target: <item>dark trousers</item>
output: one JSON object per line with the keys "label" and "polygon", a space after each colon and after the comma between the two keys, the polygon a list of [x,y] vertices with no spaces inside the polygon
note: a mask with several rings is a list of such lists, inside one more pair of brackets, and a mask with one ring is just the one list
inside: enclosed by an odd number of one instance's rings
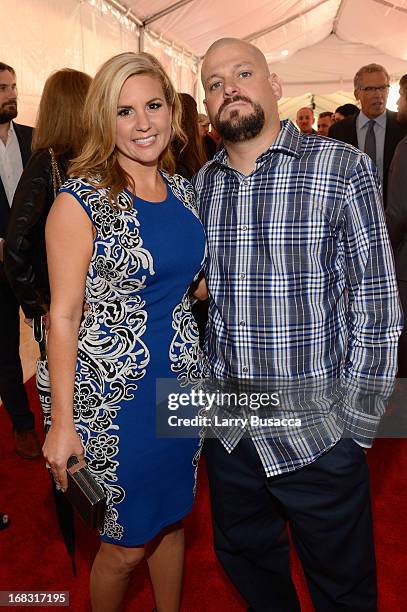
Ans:
{"label": "dark trousers", "polygon": [[34,416],[30,409],[23,381],[23,374],[19,352],[20,334],[19,305],[8,283],[4,280],[0,280],[0,398],[11,418],[14,430],[21,431],[29,430],[34,428]]}
{"label": "dark trousers", "polygon": [[210,487],[215,548],[218,558],[234,585],[249,605],[252,612],[300,612],[300,607],[290,573],[289,562],[289,544],[286,527],[288,522],[296,550],[302,564],[316,612],[373,612],[377,610],[376,573],[371,514],[368,470],[363,450],[352,440],[344,439],[310,465],[296,471],[282,476],[267,478],[252,441],[244,437],[230,455],[217,439],[206,439],[205,451]]}

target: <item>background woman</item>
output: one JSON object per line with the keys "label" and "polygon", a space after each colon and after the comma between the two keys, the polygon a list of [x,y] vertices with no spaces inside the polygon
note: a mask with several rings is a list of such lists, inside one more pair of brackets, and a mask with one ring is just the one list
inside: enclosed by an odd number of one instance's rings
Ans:
{"label": "background woman", "polygon": [[[162,173],[158,168],[171,166],[169,147],[171,133],[181,138],[179,98],[159,62],[149,54],[123,53],[104,63],[94,78],[85,107],[87,138],[84,148],[69,170],[70,176],[54,203],[47,222],[46,237],[51,289],[49,360],[52,394],[52,422],[43,450],[57,483],[66,489],[66,467],[68,456],[85,454],[91,471],[107,492],[108,504],[101,545],[91,572],[91,595],[93,611],[119,611],[131,572],[145,555],[148,563],[158,611],[175,612],[179,607],[183,560],[183,532],[180,520],[192,508],[196,463],[200,448],[197,440],[156,438],[156,378],[172,378],[183,384],[201,377],[197,329],[190,311],[189,286],[200,270],[204,254],[204,231],[195,213],[192,188],[183,178]],[[81,322],[84,297],[89,307]]]}
{"label": "background woman", "polygon": [[[199,133],[199,118],[196,101],[192,96],[186,93],[179,93],[182,107],[181,127],[187,139],[186,144],[181,138],[174,138],[172,144],[172,148],[176,162],[176,172],[189,180],[198,172],[203,165],[207,162],[207,158],[204,147],[204,142]],[[200,342],[200,346],[203,347],[208,314],[208,304],[207,300],[199,300],[192,306],[192,312],[197,323],[199,331]]]}
{"label": "background woman", "polygon": [[[46,314],[49,309],[49,286],[45,247],[45,222],[58,188],[55,182],[65,182],[68,161],[78,154],[82,147],[84,136],[82,116],[85,99],[91,82],[91,76],[76,70],[65,68],[52,74],[46,81],[40,102],[32,144],[33,153],[21,176],[13,201],[7,237],[5,264],[6,274],[27,319],[32,319]],[[53,178],[52,155],[54,159],[54,176]]]}
{"label": "background woman", "polygon": [[181,126],[187,140],[179,138],[174,138],[172,147],[176,161],[176,172],[189,180],[205,164],[207,160],[198,128],[198,115],[196,102],[193,97],[186,93],[179,93],[182,107],[182,111]]}

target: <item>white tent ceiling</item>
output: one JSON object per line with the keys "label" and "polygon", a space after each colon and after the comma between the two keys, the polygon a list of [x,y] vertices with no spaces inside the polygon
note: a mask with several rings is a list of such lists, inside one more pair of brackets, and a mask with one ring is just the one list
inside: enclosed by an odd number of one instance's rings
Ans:
{"label": "white tent ceiling", "polygon": [[256,0],[182,0],[175,2],[168,0],[122,0],[125,5],[137,19],[147,27],[201,58],[211,43],[220,37],[229,36],[243,38],[252,42],[264,52],[272,69],[280,75],[285,86],[285,95],[297,96],[309,93],[326,95],[344,91],[349,95],[353,88],[353,77],[358,68],[366,63],[375,62],[384,64],[394,80],[407,72],[407,0]]}
{"label": "white tent ceiling", "polygon": [[394,81],[407,72],[407,0],[106,0],[0,0],[0,17],[4,26],[0,40],[0,59],[14,66],[17,71],[20,98],[18,119],[33,124],[38,103],[44,83],[50,72],[65,66],[84,70],[93,75],[101,63],[116,53],[142,47],[156,55],[162,62],[179,90],[194,94],[200,103],[197,69],[199,61],[212,42],[221,37],[230,36],[247,39],[255,44],[265,53],[272,71],[277,72],[282,79],[285,98],[280,103],[281,116],[292,118],[298,108],[314,102],[316,111],[333,110],[342,103],[354,101],[352,80],[357,68],[369,62],[383,63]]}

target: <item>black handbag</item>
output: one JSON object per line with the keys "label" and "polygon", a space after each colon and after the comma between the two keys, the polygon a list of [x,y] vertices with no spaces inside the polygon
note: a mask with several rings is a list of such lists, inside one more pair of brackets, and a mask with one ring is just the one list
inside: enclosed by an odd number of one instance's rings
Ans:
{"label": "black handbag", "polygon": [[68,459],[67,466],[68,486],[65,493],[66,496],[74,508],[80,515],[88,527],[101,529],[103,527],[106,504],[106,495],[101,485],[97,482],[88,469],[84,460],[79,460],[77,456],[72,456]]}

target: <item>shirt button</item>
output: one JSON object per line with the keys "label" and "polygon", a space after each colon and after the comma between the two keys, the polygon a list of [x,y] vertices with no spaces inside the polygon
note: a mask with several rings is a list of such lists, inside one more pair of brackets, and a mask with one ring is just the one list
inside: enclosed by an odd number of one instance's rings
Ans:
{"label": "shirt button", "polygon": [[249,368],[245,366],[245,367],[242,368],[242,370],[245,374],[246,373],[249,371]]}
{"label": "shirt button", "polygon": [[246,324],[247,323],[243,320],[242,319],[239,323],[240,326],[244,327]]}
{"label": "shirt button", "polygon": [[245,279],[246,278],[246,274],[245,273],[241,273],[240,276],[241,279]]}
{"label": "shirt button", "polygon": [[247,231],[248,227],[247,229],[247,225],[243,225],[242,227],[242,231]]}

